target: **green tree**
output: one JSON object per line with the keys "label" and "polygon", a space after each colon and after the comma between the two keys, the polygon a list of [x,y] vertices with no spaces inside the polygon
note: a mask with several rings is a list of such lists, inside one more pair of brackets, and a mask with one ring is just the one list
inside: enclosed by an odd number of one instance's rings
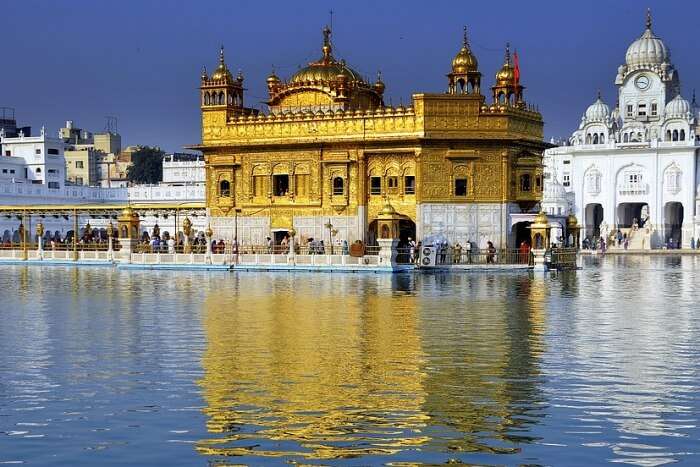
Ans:
{"label": "green tree", "polygon": [[156,184],[162,181],[162,163],[164,156],[164,152],[158,147],[143,146],[137,151],[132,154],[132,159],[131,164],[127,170],[127,177],[130,182],[136,184]]}

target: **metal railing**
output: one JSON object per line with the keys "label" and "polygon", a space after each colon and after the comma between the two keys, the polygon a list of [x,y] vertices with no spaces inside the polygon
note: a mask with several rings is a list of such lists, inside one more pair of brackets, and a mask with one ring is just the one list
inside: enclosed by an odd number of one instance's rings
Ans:
{"label": "metal railing", "polygon": [[557,269],[568,269],[577,267],[577,262],[578,250],[575,248],[554,248],[549,250],[550,262],[550,266]]}
{"label": "metal railing", "polygon": [[501,264],[514,265],[518,264],[529,265],[533,265],[533,259],[531,251],[521,251],[518,249],[497,249],[490,251],[486,249],[474,249],[469,251],[452,248],[436,250],[436,265],[467,265],[474,264],[478,265],[483,264]]}

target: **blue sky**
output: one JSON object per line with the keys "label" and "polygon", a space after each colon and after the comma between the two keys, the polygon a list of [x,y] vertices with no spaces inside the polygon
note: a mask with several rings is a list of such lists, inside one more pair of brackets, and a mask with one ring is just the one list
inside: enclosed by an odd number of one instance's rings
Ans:
{"label": "blue sky", "polygon": [[227,62],[234,74],[240,68],[245,76],[247,104],[260,107],[266,96],[265,79],[274,63],[278,75],[287,78],[300,66],[319,57],[323,26],[329,22],[329,10],[333,9],[333,54],[373,80],[379,69],[387,86],[386,101],[407,103],[414,92],[444,92],[451,59],[460,47],[463,24],[468,26],[471,46],[479,61],[483,88],[493,85],[493,76],[502,63],[504,43],[509,40],[519,54],[526,101],[538,105],[546,120],[545,136],[568,136],[576,127],[583,111],[600,89],[609,105],[615,102],[614,76],[629,44],[643,32],[646,7],[652,7],[654,30],[671,50],[673,64],[679,69],[684,97],[690,98],[694,87],[700,85],[700,66],[696,58],[697,41],[693,33],[700,17],[700,1],[661,0],[517,1],[376,1],[328,2],[309,0],[299,2],[279,1],[89,0],[54,1],[23,0],[3,3],[3,57],[0,106],[15,107],[18,123],[39,128],[44,123],[53,135],[70,118],[79,126],[96,132],[105,128],[105,115],[117,116],[124,144],[159,145],[170,152],[199,141],[198,85],[201,67],[215,68],[219,45],[225,44]]}

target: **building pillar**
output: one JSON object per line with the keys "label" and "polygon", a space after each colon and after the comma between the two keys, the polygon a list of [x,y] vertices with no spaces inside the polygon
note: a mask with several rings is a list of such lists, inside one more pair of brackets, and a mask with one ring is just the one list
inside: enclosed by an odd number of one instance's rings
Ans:
{"label": "building pillar", "polygon": [[43,242],[44,228],[43,223],[39,222],[36,227],[36,231],[38,239],[38,250],[37,248],[38,255],[38,259],[43,261],[44,257]]}
{"label": "building pillar", "polygon": [[206,243],[206,247],[205,264],[212,264],[212,253],[213,255],[211,240],[212,242],[213,232],[209,223],[205,232],[205,236],[207,244]]}
{"label": "building pillar", "polygon": [[296,235],[296,231],[293,227],[289,232],[290,240],[289,238],[288,246],[289,250],[287,256],[287,265],[296,265],[296,241],[295,239]]}

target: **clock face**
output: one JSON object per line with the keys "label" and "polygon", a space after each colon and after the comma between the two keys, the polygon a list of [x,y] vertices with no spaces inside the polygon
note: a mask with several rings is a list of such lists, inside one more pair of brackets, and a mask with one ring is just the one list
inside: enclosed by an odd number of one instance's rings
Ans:
{"label": "clock face", "polygon": [[641,90],[645,90],[649,87],[650,81],[648,77],[644,75],[640,75],[642,76],[637,77],[635,81],[635,86]]}

